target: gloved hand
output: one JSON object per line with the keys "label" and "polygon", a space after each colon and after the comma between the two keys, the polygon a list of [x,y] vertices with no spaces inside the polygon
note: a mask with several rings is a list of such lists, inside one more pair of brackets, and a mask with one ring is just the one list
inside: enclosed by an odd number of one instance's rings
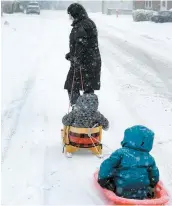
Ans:
{"label": "gloved hand", "polygon": [[65,55],[66,60],[70,61],[76,66],[80,66],[80,63],[78,59],[76,58],[78,57],[72,57],[70,53],[70,52]]}
{"label": "gloved hand", "polygon": [[108,178],[104,179],[98,179],[98,183],[99,183],[101,187],[106,187],[110,181],[109,180]]}
{"label": "gloved hand", "polygon": [[70,60],[73,64],[75,69],[77,70],[75,71],[79,71],[81,68],[83,71],[83,67],[81,61],[80,63],[80,58],[78,58],[74,56],[75,57],[70,58]]}
{"label": "gloved hand", "polygon": [[79,66],[80,64],[80,62],[78,58],[74,56],[74,58],[73,56],[71,60],[75,65]]}
{"label": "gloved hand", "polygon": [[66,60],[70,60],[71,58],[70,52],[65,55]]}
{"label": "gloved hand", "polygon": [[155,194],[155,188],[153,187],[148,187],[148,193],[147,194],[148,198],[153,198]]}
{"label": "gloved hand", "polygon": [[98,179],[98,183],[99,183],[101,187],[105,188],[112,191],[115,191],[114,187],[114,183],[112,178],[107,178],[105,179]]}

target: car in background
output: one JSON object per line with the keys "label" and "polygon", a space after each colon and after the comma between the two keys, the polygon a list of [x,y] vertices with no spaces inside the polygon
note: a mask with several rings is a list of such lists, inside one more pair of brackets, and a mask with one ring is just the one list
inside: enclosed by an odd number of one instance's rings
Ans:
{"label": "car in background", "polygon": [[167,22],[172,22],[172,11],[161,11],[155,14],[151,17],[151,21],[158,23],[159,21],[160,23]]}
{"label": "car in background", "polygon": [[38,3],[39,2],[29,2],[29,3],[26,8],[26,14],[35,13],[36,14],[40,14],[40,7]]}

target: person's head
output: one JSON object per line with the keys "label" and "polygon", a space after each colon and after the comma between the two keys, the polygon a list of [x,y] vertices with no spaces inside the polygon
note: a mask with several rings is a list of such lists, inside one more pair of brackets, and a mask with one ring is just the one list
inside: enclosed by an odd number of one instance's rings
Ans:
{"label": "person's head", "polygon": [[69,14],[69,18],[72,20],[77,20],[81,19],[86,18],[88,17],[87,13],[85,9],[82,5],[77,3],[74,3],[72,4],[68,7],[67,12]]}
{"label": "person's head", "polygon": [[124,133],[124,138],[121,144],[124,147],[126,147],[142,151],[149,152],[151,151],[153,144],[154,136],[154,132],[146,127],[141,125],[137,125],[126,129]]}
{"label": "person's head", "polygon": [[88,94],[84,94],[78,98],[75,106],[76,110],[86,112],[84,111],[91,113],[96,112],[98,109],[98,98],[96,94],[92,93],[86,93]]}

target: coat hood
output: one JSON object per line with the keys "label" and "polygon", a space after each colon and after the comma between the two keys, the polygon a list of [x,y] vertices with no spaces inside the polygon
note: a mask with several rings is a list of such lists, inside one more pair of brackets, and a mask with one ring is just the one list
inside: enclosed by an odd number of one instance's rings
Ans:
{"label": "coat hood", "polygon": [[153,144],[154,136],[154,132],[146,127],[145,126],[137,125],[135,126],[134,126],[125,130],[124,134],[124,138],[121,144],[124,147],[126,147],[142,151],[149,152],[151,151]]}
{"label": "coat hood", "polygon": [[85,9],[82,5],[77,3],[74,3],[70,5],[67,10],[68,14],[70,14],[74,19],[74,21],[77,21],[88,17],[88,15]]}
{"label": "coat hood", "polygon": [[86,114],[91,114],[97,111],[98,109],[98,99],[97,95],[93,94],[84,94],[78,98],[76,103],[75,107],[77,111],[82,111],[88,113]]}

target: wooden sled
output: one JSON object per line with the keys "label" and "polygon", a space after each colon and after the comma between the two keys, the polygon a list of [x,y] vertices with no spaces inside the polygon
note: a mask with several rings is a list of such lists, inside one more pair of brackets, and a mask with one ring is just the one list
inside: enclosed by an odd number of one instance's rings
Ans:
{"label": "wooden sled", "polygon": [[101,155],[102,153],[102,146],[101,142],[102,136],[102,128],[101,126],[93,128],[78,128],[70,126],[64,126],[64,129],[61,130],[62,141],[64,146],[63,153],[65,150],[65,153],[72,153],[77,152],[80,148],[84,148],[90,150],[93,154],[97,155]]}

